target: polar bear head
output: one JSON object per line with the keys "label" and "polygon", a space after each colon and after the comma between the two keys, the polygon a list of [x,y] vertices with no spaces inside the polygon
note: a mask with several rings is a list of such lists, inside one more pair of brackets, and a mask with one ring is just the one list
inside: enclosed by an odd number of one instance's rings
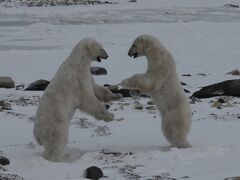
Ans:
{"label": "polar bear head", "polygon": [[136,38],[132,44],[131,48],[129,50],[128,54],[129,56],[134,58],[142,56],[145,56],[151,53],[160,43],[157,38],[154,37],[150,35],[144,34]]}
{"label": "polar bear head", "polygon": [[73,52],[79,53],[79,52],[83,53],[84,56],[93,61],[96,61],[101,62],[102,59],[106,59],[108,58],[108,54],[107,53],[104,49],[102,45],[97,41],[94,39],[90,38],[86,38],[79,41],[79,42],[74,49]]}

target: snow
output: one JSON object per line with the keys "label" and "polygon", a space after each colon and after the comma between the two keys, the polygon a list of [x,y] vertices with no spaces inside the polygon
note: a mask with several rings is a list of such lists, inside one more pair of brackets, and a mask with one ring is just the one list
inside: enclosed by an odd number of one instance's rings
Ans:
{"label": "snow", "polygon": [[[75,44],[81,39],[87,37],[93,37],[100,41],[108,52],[109,58],[101,63],[96,63],[92,65],[106,67],[109,75],[94,77],[99,84],[117,84],[132,74],[145,71],[146,67],[146,62],[144,58],[133,60],[126,55],[132,41],[140,34],[147,33],[158,37],[162,42],[172,53],[175,58],[180,79],[187,84],[185,88],[193,92],[206,85],[229,79],[235,79],[240,77],[225,74],[231,70],[239,68],[240,46],[239,32],[240,28],[240,10],[236,8],[224,7],[228,2],[239,5],[239,1],[221,0],[170,0],[140,0],[136,3],[130,3],[126,0],[116,0],[117,4],[105,5],[29,8],[25,7],[17,8],[8,8],[0,7],[0,76],[11,76],[17,84],[28,84],[38,79],[50,80],[59,66],[69,54]],[[217,98],[206,99],[191,105],[194,113],[192,126],[189,139],[194,148],[184,149],[170,148],[161,131],[161,120],[157,111],[141,110],[134,109],[134,101],[140,101],[145,106],[150,99],[146,98],[135,99],[129,98],[112,104],[109,110],[115,114],[116,120],[109,123],[99,121],[78,111],[70,125],[69,146],[80,149],[83,153],[82,158],[72,163],[51,163],[41,157],[42,148],[35,143],[32,132],[33,126],[32,118],[34,117],[38,100],[37,96],[41,96],[43,92],[35,92],[19,91],[12,89],[0,89],[0,100],[13,99],[12,106],[13,110],[0,112],[0,153],[10,158],[10,165],[6,167],[9,173],[17,174],[27,180],[51,180],[82,179],[85,168],[95,165],[101,168],[107,177],[102,179],[127,179],[131,177],[137,179],[156,179],[161,177],[181,179],[185,177],[196,180],[209,179],[214,180],[240,175],[240,145],[239,141],[240,117],[239,109],[240,99],[225,97],[232,106],[219,109],[211,107],[212,101],[216,102]],[[33,103],[25,106],[15,103],[22,97],[27,98]],[[85,122],[80,118],[87,118],[84,126],[79,122]],[[115,155],[110,153],[120,151],[121,155]],[[183,74],[191,74],[191,77],[181,76]],[[198,75],[203,72],[206,76]],[[103,150],[110,152],[106,154]]]}

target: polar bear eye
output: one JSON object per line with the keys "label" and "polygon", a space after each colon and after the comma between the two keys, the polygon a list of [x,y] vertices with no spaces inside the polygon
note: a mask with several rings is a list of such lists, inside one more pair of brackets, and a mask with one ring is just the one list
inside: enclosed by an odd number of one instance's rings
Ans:
{"label": "polar bear eye", "polygon": [[135,48],[137,46],[134,44],[131,46]]}

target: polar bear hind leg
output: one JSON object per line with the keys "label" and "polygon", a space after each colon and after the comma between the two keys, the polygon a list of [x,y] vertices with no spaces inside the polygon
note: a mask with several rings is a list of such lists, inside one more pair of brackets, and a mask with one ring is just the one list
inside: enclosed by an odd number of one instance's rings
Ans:
{"label": "polar bear hind leg", "polygon": [[162,123],[162,130],[164,135],[170,144],[178,148],[187,148],[192,147],[188,141],[187,138],[188,133],[190,128],[188,122],[180,118],[184,118],[186,117],[181,117],[181,115],[177,116],[176,113],[173,113],[167,112],[163,118]]}
{"label": "polar bear hind leg", "polygon": [[48,132],[45,140],[43,146],[44,146],[44,150],[43,157],[48,160],[50,161],[57,162],[72,162],[71,157],[69,157],[67,145],[68,139],[68,127],[69,129],[68,121],[63,121],[60,123],[56,123],[56,125],[53,130],[52,128],[51,131],[52,132]]}

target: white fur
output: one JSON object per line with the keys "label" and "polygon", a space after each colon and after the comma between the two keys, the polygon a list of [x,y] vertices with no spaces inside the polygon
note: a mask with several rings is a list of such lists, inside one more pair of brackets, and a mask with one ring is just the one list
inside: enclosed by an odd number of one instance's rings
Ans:
{"label": "white fur", "polygon": [[129,56],[133,56],[135,57],[142,56],[146,56],[148,61],[148,67],[146,73],[142,74],[137,74],[128,79],[122,81],[121,85],[125,88],[134,89],[138,89],[151,95],[152,98],[159,111],[162,116],[162,129],[163,133],[168,141],[171,145],[180,148],[192,147],[191,146],[187,139],[187,136],[190,130],[191,125],[192,113],[190,105],[183,89],[177,75],[174,59],[170,53],[155,37],[148,35],[141,35],[133,42],[132,46],[129,51]]}
{"label": "white fur", "polygon": [[92,39],[82,39],[75,47],[69,56],[60,67],[45,91],[41,99],[35,116],[34,133],[35,138],[38,143],[44,146],[44,158],[51,161],[72,161],[79,157],[81,153],[72,154],[67,147],[69,128],[69,123],[73,116],[76,109],[79,109],[93,116],[97,119],[107,121],[112,121],[114,117],[112,113],[108,112],[104,105],[101,101],[107,102],[116,99],[121,98],[119,95],[113,94],[107,89],[96,84],[90,72],[90,67],[91,61],[95,60],[100,57],[106,59],[107,57],[107,53],[98,42]]}

